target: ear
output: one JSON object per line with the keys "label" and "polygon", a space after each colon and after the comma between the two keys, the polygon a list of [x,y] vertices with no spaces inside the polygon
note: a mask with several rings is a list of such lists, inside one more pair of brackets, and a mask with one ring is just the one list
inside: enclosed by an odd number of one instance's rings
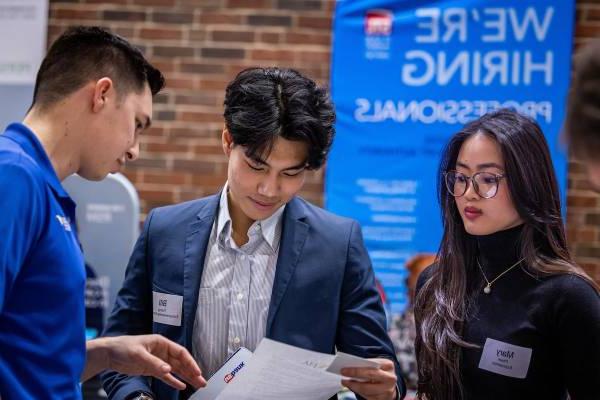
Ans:
{"label": "ear", "polygon": [[229,157],[233,148],[234,144],[233,139],[231,134],[225,126],[222,132],[222,147],[224,152],[227,157]]}
{"label": "ear", "polygon": [[106,105],[111,95],[114,90],[114,86],[112,81],[109,77],[105,77],[100,79],[95,83],[94,87],[92,103],[92,108],[93,112],[98,112],[102,110]]}

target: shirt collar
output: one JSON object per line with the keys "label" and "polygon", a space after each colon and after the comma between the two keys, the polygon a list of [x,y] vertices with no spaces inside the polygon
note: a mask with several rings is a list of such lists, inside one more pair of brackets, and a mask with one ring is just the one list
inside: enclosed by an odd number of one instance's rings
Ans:
{"label": "shirt collar", "polygon": [[[270,246],[272,250],[276,250],[278,246],[278,229],[281,229],[281,223],[286,205],[284,205],[277,210],[269,217],[263,220],[254,221],[250,229],[257,227],[260,231],[263,238]],[[231,239],[232,222],[229,210],[228,199],[228,183],[226,183],[221,193],[219,211],[217,219],[217,237],[224,242]]]}
{"label": "shirt collar", "polygon": [[56,194],[62,198],[70,198],[64,189],[50,161],[44,148],[36,136],[28,127],[21,123],[11,123],[6,129],[4,136],[9,138],[19,144],[25,153],[34,159],[40,167],[43,173],[44,178]]}

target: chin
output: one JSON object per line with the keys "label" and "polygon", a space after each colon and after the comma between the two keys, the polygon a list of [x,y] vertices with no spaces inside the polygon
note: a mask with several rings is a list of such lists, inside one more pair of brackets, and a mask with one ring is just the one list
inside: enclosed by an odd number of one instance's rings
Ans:
{"label": "chin", "polygon": [[107,177],[108,173],[109,172],[100,173],[96,172],[92,173],[84,172],[79,171],[81,172],[78,172],[78,175],[87,180],[92,181],[101,181]]}
{"label": "chin", "polygon": [[474,236],[482,236],[491,234],[496,232],[500,229],[495,229],[480,223],[475,223],[468,221],[463,220],[463,225],[467,233]]}
{"label": "chin", "polygon": [[263,220],[268,218],[274,214],[280,207],[274,207],[270,210],[266,211],[263,211],[257,210],[254,204],[249,204],[247,208],[243,210],[246,216],[254,221]]}

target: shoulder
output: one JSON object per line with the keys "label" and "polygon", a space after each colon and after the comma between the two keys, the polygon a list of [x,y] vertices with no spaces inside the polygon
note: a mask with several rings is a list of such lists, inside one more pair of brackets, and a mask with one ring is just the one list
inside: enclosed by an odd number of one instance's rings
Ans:
{"label": "shoulder", "polygon": [[11,190],[5,193],[10,193],[10,198],[14,198],[20,201],[23,199],[27,201],[31,200],[31,197],[42,193],[45,186],[45,180],[40,166],[25,153],[17,151],[7,151],[4,147],[0,151],[0,186]]}
{"label": "shoulder", "polygon": [[556,312],[570,312],[576,309],[583,312],[587,311],[600,316],[600,294],[596,288],[591,285],[593,284],[580,276],[572,274],[559,274],[544,278],[539,287],[540,294],[547,298],[551,301]]}
{"label": "shoulder", "polygon": [[166,206],[158,207],[152,210],[150,216],[152,219],[153,224],[159,223],[164,221],[172,224],[176,224],[182,222],[189,222],[191,218],[195,218],[204,211],[209,211],[206,209],[214,206],[213,214],[215,212],[218,205],[219,196],[216,195],[206,197],[185,202]]}
{"label": "shoulder", "polygon": [[295,197],[288,203],[289,211],[294,214],[301,213],[304,221],[310,225],[311,229],[329,232],[334,235],[338,235],[342,232],[346,232],[349,233],[352,229],[356,229],[360,231],[360,227],[357,221],[350,218],[337,215],[318,206],[314,205],[299,197]]}

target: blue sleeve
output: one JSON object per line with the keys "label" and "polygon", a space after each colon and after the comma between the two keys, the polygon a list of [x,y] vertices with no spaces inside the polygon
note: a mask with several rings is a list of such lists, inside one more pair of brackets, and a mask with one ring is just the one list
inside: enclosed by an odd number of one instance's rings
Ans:
{"label": "blue sleeve", "polygon": [[366,358],[388,358],[394,362],[397,378],[397,384],[402,399],[406,392],[404,381],[400,373],[400,367],[395,355],[394,349],[386,329],[385,313],[379,293],[376,288],[374,272],[366,249],[363,242],[361,229],[357,222],[353,222],[350,233],[348,253],[346,268],[342,290],[342,303],[340,307],[340,316],[336,343],[338,350]]}
{"label": "blue sleeve", "polygon": [[[152,307],[150,275],[148,269],[147,254],[149,233],[153,212],[148,215],[142,234],[137,241],[127,267],[123,285],[118,294],[112,313],[109,318],[104,332],[104,336],[132,335],[145,334],[152,332],[152,317],[151,313]],[[112,371],[106,371],[101,374],[103,386],[110,399],[124,400],[133,393],[140,391],[152,394],[148,378],[137,376],[128,376]]]}
{"label": "blue sleeve", "polygon": [[5,304],[10,295],[14,283],[30,251],[37,241],[41,232],[43,214],[45,182],[40,178],[36,178],[33,172],[20,163],[20,159],[14,160],[5,159],[0,164],[0,208],[1,212],[0,223],[0,311],[1,314]]}

